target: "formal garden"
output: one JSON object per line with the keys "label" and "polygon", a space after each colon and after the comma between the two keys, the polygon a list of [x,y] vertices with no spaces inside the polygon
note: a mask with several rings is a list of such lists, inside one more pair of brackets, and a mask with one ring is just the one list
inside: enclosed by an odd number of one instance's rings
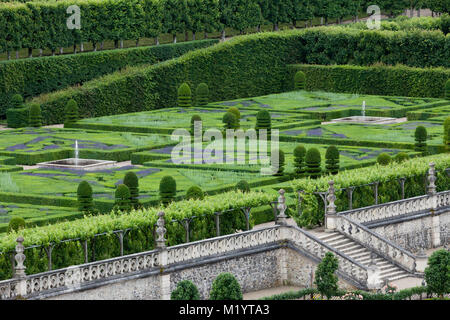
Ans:
{"label": "formal garden", "polygon": [[[409,5],[390,2],[381,8],[385,18],[377,31],[358,19],[366,17],[366,1],[344,1],[329,11],[303,1],[279,1],[271,7],[263,1],[188,0],[76,1],[90,23],[74,31],[65,27],[67,0],[55,2],[0,1],[0,245],[0,280],[12,277],[11,255],[19,235],[25,238],[27,274],[154,249],[157,212],[166,212],[169,246],[242,231],[276,220],[275,204],[280,189],[286,190],[287,213],[301,228],[312,229],[324,226],[324,197],[330,179],[335,181],[337,211],[342,211],[426,194],[426,175],[431,161],[435,163],[438,192],[450,189],[450,44],[448,7],[423,4],[437,14],[432,17],[396,17]],[[270,298],[275,299],[295,299],[309,295],[344,297],[337,287],[331,294],[324,291],[319,288]],[[172,298],[199,298],[198,293],[191,283],[181,283]],[[220,282],[233,283],[232,275],[223,275],[212,288],[211,299],[227,299]],[[351,297],[394,299],[408,295],[386,291],[373,296],[356,291]],[[234,137],[227,139],[227,129],[249,134],[240,151]],[[273,167],[273,155],[278,155],[278,170],[271,174],[262,174]],[[243,297],[238,289],[230,295],[238,299]],[[254,132],[259,141],[252,145],[250,137]],[[174,132],[183,132],[185,140],[174,136]],[[427,291],[419,287],[410,295]],[[120,244],[115,235],[124,232]],[[321,7],[327,8],[332,2],[326,0]],[[270,135],[261,139],[262,129]],[[199,142],[195,134],[203,135]]]}

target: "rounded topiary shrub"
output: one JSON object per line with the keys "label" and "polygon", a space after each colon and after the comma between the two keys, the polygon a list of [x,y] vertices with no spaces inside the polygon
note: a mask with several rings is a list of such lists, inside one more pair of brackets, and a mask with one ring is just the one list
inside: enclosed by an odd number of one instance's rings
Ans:
{"label": "rounded topiary shrub", "polygon": [[24,229],[26,224],[25,220],[21,217],[13,217],[9,222],[7,231],[8,233],[12,232],[16,232],[21,229]]}
{"label": "rounded topiary shrub", "polygon": [[378,155],[377,159],[377,163],[383,166],[385,166],[389,164],[392,160],[391,156],[387,153],[382,153]]}
{"label": "rounded topiary shrub", "polygon": [[235,115],[236,121],[236,128],[238,128],[240,127],[240,123],[241,115],[239,109],[236,107],[231,107],[226,111],[229,112]]}
{"label": "rounded topiary shrub", "polygon": [[196,286],[191,281],[187,280],[183,280],[183,281],[178,282],[176,288],[171,294],[171,300],[200,300],[200,295],[198,290]]}
{"label": "rounded topiary shrub", "polygon": [[209,89],[207,84],[205,83],[201,83],[197,86],[195,96],[196,94],[196,105],[199,106],[203,106],[208,104],[209,102]]}
{"label": "rounded topiary shrub", "polygon": [[29,126],[32,127],[41,127],[42,125],[42,118],[41,109],[39,104],[33,104],[30,106],[29,115]]}
{"label": "rounded topiary shrub", "polygon": [[271,118],[270,113],[266,110],[261,110],[257,113],[256,118],[256,122],[255,129],[259,137],[259,130],[267,129],[267,139],[270,140],[271,130]]}
{"label": "rounded topiary shrub", "polygon": [[294,79],[294,86],[296,90],[303,90],[305,89],[306,81],[306,76],[304,72],[300,71],[299,71],[295,74]]}
{"label": "rounded topiary shrub", "polygon": [[130,193],[130,200],[131,206],[136,210],[139,206],[139,180],[135,172],[126,172],[123,182],[129,189]]}
{"label": "rounded topiary shrub", "polygon": [[274,170],[277,169],[277,171],[274,175],[278,176],[282,176],[284,173],[285,159],[285,155],[283,151],[278,149],[277,149],[273,151],[272,155],[274,155],[278,154],[278,162],[275,158],[274,156],[272,159],[272,166]]}
{"label": "rounded topiary shrub", "polygon": [[408,158],[410,158],[408,154],[404,152],[399,152],[401,153],[396,154],[394,158],[394,161],[398,163],[404,162],[405,161],[410,159]]}
{"label": "rounded topiary shrub", "polygon": [[125,184],[121,184],[117,186],[115,193],[115,208],[123,212],[127,212],[131,209],[130,192],[129,188]]}
{"label": "rounded topiary shrub", "polygon": [[222,121],[225,129],[233,129],[237,128],[237,120],[236,116],[232,113],[230,112],[228,112],[224,114]]}
{"label": "rounded topiary shrub", "polygon": [[10,107],[6,111],[7,124],[9,128],[19,128],[28,126],[29,118],[29,108],[24,105],[24,100],[20,94],[16,94],[11,97],[10,103]]}
{"label": "rounded topiary shrub", "polygon": [[339,171],[339,157],[340,155],[338,150],[337,147],[333,146],[329,146],[326,151],[325,160],[326,158],[326,169],[328,173],[333,174],[333,175],[338,173]]}
{"label": "rounded topiary shrub", "polygon": [[70,99],[67,103],[65,109],[65,118],[64,125],[65,127],[70,125],[74,123],[78,120],[78,106],[77,102],[73,99]]}
{"label": "rounded topiary shrub", "polygon": [[200,116],[196,114],[192,116],[191,119],[190,123],[191,127],[190,129],[191,135],[194,135],[195,122],[202,122],[202,120]]}
{"label": "rounded topiary shrub", "polygon": [[305,172],[305,164],[306,148],[302,145],[298,145],[294,150],[293,154],[294,156],[294,165],[295,169],[294,170],[296,177],[301,177]]}
{"label": "rounded topiary shrub", "polygon": [[423,126],[417,126],[415,132],[415,151],[420,152],[423,154],[421,155],[426,155],[427,153],[427,146],[426,142],[427,138],[427,131],[425,127]]}
{"label": "rounded topiary shrub", "polygon": [[235,277],[230,273],[222,273],[217,276],[212,285],[210,296],[210,300],[243,300],[243,296],[242,294],[241,287]]}
{"label": "rounded topiary shrub", "polygon": [[192,95],[191,90],[188,84],[187,83],[183,83],[178,89],[178,106],[183,108],[186,107],[191,107],[192,105]]}
{"label": "rounded topiary shrub", "polygon": [[319,177],[321,174],[321,155],[318,149],[316,148],[310,148],[306,153],[305,159],[306,167],[306,174],[312,178],[314,179]]}
{"label": "rounded topiary shrub", "polygon": [[19,94],[14,94],[11,98],[10,103],[12,108],[21,108],[23,105],[24,101],[23,97]]}
{"label": "rounded topiary shrub", "polygon": [[92,211],[94,207],[93,202],[93,197],[92,195],[93,191],[91,186],[87,181],[83,181],[79,183],[77,191],[78,206],[80,211],[87,213]]}
{"label": "rounded topiary shrub", "polygon": [[448,79],[445,85],[445,96],[447,100],[450,100],[450,79]]}
{"label": "rounded topiary shrub", "polygon": [[450,116],[445,119],[443,127],[444,131],[443,139],[444,145],[447,151],[450,151]]}
{"label": "rounded topiary shrub", "polygon": [[187,190],[186,195],[186,199],[191,199],[200,200],[204,199],[204,193],[202,189],[200,187],[196,186],[192,186]]}
{"label": "rounded topiary shrub", "polygon": [[161,202],[165,205],[173,201],[176,195],[176,182],[173,177],[169,176],[166,176],[161,179],[159,189],[160,196]]}
{"label": "rounded topiary shrub", "polygon": [[236,185],[236,189],[241,191],[245,193],[250,191],[250,187],[247,181],[245,180],[240,180]]}

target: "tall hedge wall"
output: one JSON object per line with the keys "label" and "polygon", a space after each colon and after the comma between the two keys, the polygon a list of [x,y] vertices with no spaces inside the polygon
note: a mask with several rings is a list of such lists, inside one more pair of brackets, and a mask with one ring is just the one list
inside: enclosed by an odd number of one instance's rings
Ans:
{"label": "tall hedge wall", "polygon": [[12,95],[18,93],[27,98],[65,88],[72,85],[79,84],[121,69],[127,66],[132,66],[145,63],[150,64],[175,58],[189,51],[210,46],[218,42],[218,40],[203,40],[199,41],[148,47],[135,48],[120,50],[111,50],[94,52],[75,55],[75,54],[59,56],[4,61],[0,62],[0,116],[4,115]]}
{"label": "tall hedge wall", "polygon": [[[80,88],[72,88],[36,98],[33,102],[40,103],[46,124],[63,122],[63,109],[70,97],[77,101],[81,117],[99,116],[176,106],[177,88],[182,82],[188,82],[191,87],[196,87],[200,82],[208,83],[212,101],[256,96],[285,91],[291,88],[293,82],[286,76],[288,71],[287,64],[298,63],[313,63],[336,64],[356,63],[365,65],[387,60],[393,63],[403,63],[411,65],[435,65],[450,66],[450,51],[445,49],[450,45],[450,36],[445,37],[441,32],[419,32],[411,33],[384,31],[368,31],[354,30],[337,27],[335,28],[319,28],[252,35],[236,38],[216,46],[191,52],[179,58],[144,68],[132,68],[88,82]],[[385,51],[374,55],[374,48],[378,45],[380,38],[385,44]],[[424,47],[430,48],[434,49],[424,54]]]}
{"label": "tall hedge wall", "polygon": [[438,98],[445,97],[444,87],[447,79],[450,79],[450,69],[442,68],[412,68],[404,66],[391,66],[379,65],[367,67],[358,66],[340,65],[327,66],[321,65],[306,65],[302,64],[289,66],[289,78],[294,79],[295,72],[302,71],[306,74],[307,81],[306,84],[306,90],[322,90],[338,92],[400,96],[417,97],[434,97]]}

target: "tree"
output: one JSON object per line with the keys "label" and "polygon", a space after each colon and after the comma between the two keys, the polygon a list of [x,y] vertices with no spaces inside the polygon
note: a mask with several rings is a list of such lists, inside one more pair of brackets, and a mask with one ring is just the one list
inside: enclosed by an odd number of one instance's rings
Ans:
{"label": "tree", "polygon": [[321,156],[319,150],[316,148],[309,148],[307,152],[305,157],[306,167],[306,174],[312,178],[313,179],[320,177],[321,173]]}
{"label": "tree", "polygon": [[93,193],[92,188],[88,182],[87,181],[83,181],[79,183],[77,191],[78,206],[79,210],[85,213],[89,213],[92,212],[94,207],[92,193]]}
{"label": "tree", "polygon": [[420,152],[421,152],[424,157],[427,153],[427,146],[426,142],[427,138],[427,131],[425,127],[423,126],[417,126],[415,132],[415,142],[416,140],[415,147],[415,151]]}
{"label": "tree", "polygon": [[220,22],[221,36],[222,40],[225,40],[225,28],[228,27],[240,31],[242,35],[242,33],[246,28],[255,27],[261,24],[263,20],[260,7],[256,0],[219,0]]}
{"label": "tree", "polygon": [[434,12],[445,13],[450,13],[450,1],[448,0],[425,0],[424,8],[425,7],[426,7],[430,9],[430,10]]}
{"label": "tree", "polygon": [[338,260],[332,252],[327,252],[321,262],[318,266],[315,273],[315,284],[317,288],[321,295],[330,298],[336,294],[338,289],[338,279],[335,273],[338,268]]}
{"label": "tree", "polygon": [[256,118],[256,122],[255,129],[259,137],[260,132],[258,131],[260,130],[267,130],[267,138],[269,141],[271,134],[271,118],[270,113],[266,110],[261,110],[257,113]]}
{"label": "tree", "polygon": [[26,224],[25,220],[21,217],[12,217],[8,225],[7,233],[16,232],[20,230],[25,228]]}
{"label": "tree", "polygon": [[192,97],[191,90],[188,84],[187,83],[183,83],[178,89],[178,106],[182,108],[187,108],[192,106]]}
{"label": "tree", "polygon": [[274,166],[274,164],[278,167],[278,171],[273,175],[278,176],[282,176],[284,172],[285,160],[285,155],[283,151],[279,149],[275,149],[273,152],[274,155],[278,154],[278,161],[274,161],[276,160],[272,159],[272,166]]}
{"label": "tree", "polygon": [[235,115],[234,114],[230,112],[226,112],[223,117],[222,121],[225,129],[236,129],[237,127],[237,120]]}
{"label": "tree", "polygon": [[394,161],[398,163],[401,163],[407,160],[409,160],[409,156],[408,154],[404,152],[399,152],[401,153],[396,154],[394,158]]}
{"label": "tree", "polygon": [[387,153],[382,153],[378,155],[377,159],[377,163],[383,166],[385,166],[392,162],[391,156]]}
{"label": "tree", "polygon": [[409,7],[409,0],[380,0],[375,3],[379,6],[382,11],[386,13],[392,18],[402,13],[403,11]]}
{"label": "tree", "polygon": [[328,173],[333,174],[333,175],[338,173],[339,171],[339,159],[340,155],[338,149],[334,146],[329,146],[327,149],[325,157],[326,161],[326,169]]}
{"label": "tree", "polygon": [[250,187],[247,181],[245,180],[240,180],[236,185],[236,189],[244,193],[250,192]]}
{"label": "tree", "polygon": [[187,280],[183,280],[183,281],[178,282],[176,288],[171,294],[171,300],[200,300],[200,295],[198,290],[196,286],[191,281]]}
{"label": "tree", "polygon": [[200,187],[196,186],[192,186],[187,190],[186,195],[186,199],[191,199],[200,200],[204,199],[204,193],[202,189]]}
{"label": "tree", "polygon": [[202,31],[206,31],[211,32],[217,28],[217,23],[219,19],[220,14],[219,9],[219,0],[187,0],[189,15],[190,18],[189,21],[190,22],[188,28],[192,31],[193,35],[193,40],[197,39],[196,38],[196,33]]}
{"label": "tree", "polygon": [[197,86],[196,91],[195,97],[196,101],[196,106],[200,107],[203,106],[207,105],[209,102],[209,89],[207,84],[205,83],[201,83]]}
{"label": "tree", "polygon": [[134,172],[131,171],[126,173],[123,182],[129,189],[130,193],[130,202],[131,206],[135,209],[139,209],[139,180],[137,176]]}
{"label": "tree", "polygon": [[172,34],[174,43],[178,42],[177,41],[177,33],[183,33],[187,30],[190,23],[189,12],[186,0],[164,0],[163,21],[163,32],[166,33]]}
{"label": "tree", "polygon": [[304,72],[300,71],[298,71],[295,75],[294,80],[294,84],[295,90],[304,90],[305,88],[306,80],[306,76]]}
{"label": "tree", "polygon": [[191,118],[190,125],[191,123],[191,135],[194,135],[195,131],[194,133],[195,126],[195,122],[202,122],[202,120],[200,116],[198,115],[193,115]]}
{"label": "tree", "polygon": [[239,109],[236,107],[230,107],[227,111],[235,115],[236,121],[236,128],[238,128],[240,127],[240,123],[241,115]]}
{"label": "tree", "polygon": [[289,12],[292,7],[291,0],[259,0],[259,5],[261,9],[261,12],[263,19],[273,24],[273,30],[277,32],[279,23],[285,23],[290,22]]}
{"label": "tree", "polygon": [[27,126],[29,121],[29,108],[25,107],[23,98],[20,94],[16,94],[11,97],[10,104],[10,108],[7,109],[6,113],[7,123],[9,128],[18,128]]}
{"label": "tree", "polygon": [[29,126],[32,127],[41,127],[42,125],[42,118],[41,109],[39,104],[33,104],[30,106],[29,117]]}
{"label": "tree", "polygon": [[67,102],[65,110],[65,116],[64,127],[68,126],[74,123],[78,120],[78,105],[75,100],[71,99]]}
{"label": "tree", "polygon": [[298,145],[294,150],[293,155],[294,153],[294,163],[295,171],[294,169],[295,174],[297,177],[301,177],[305,172],[305,164],[306,148],[302,145]]}
{"label": "tree", "polygon": [[443,127],[444,129],[444,136],[443,134],[444,145],[447,151],[450,151],[450,116],[445,119]]}
{"label": "tree", "polygon": [[164,205],[166,205],[173,201],[176,195],[176,181],[170,176],[166,176],[161,179],[159,188],[159,192],[161,201]]}
{"label": "tree", "polygon": [[212,288],[210,294],[210,300],[243,300],[243,297],[240,285],[234,276],[230,273],[223,273],[218,275],[216,279],[213,281]]}
{"label": "tree", "polygon": [[287,14],[288,14],[288,17],[294,28],[297,26],[297,21],[305,21],[309,20],[313,18],[313,8],[311,2],[313,2],[313,0],[291,0],[290,3],[290,9]]}
{"label": "tree", "polygon": [[131,208],[131,203],[130,198],[131,196],[129,188],[125,184],[121,184],[117,186],[115,193],[115,208],[123,212],[128,212]]}
{"label": "tree", "polygon": [[441,249],[436,251],[429,257],[428,261],[428,265],[425,269],[425,280],[427,284],[428,289],[432,292],[438,294],[442,299],[444,294],[450,293],[450,252],[444,249]]}

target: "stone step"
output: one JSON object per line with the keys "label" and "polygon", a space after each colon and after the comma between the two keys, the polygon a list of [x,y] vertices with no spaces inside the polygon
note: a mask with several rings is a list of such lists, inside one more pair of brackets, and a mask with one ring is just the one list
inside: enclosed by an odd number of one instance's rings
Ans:
{"label": "stone step", "polygon": [[338,246],[335,246],[334,248],[341,251],[345,250],[349,251],[348,250],[356,249],[360,247],[360,245],[356,244],[353,242],[349,241],[348,243],[342,244]]}
{"label": "stone step", "polygon": [[341,235],[341,234],[337,232],[333,232],[331,233],[324,233],[316,236],[320,239],[320,240],[325,241],[337,236],[337,235]]}
{"label": "stone step", "polygon": [[[370,257],[369,258],[361,259],[362,260],[355,259],[359,262],[364,265],[369,266],[371,264],[372,260]],[[380,265],[378,264],[385,261],[383,258],[377,258],[373,260],[378,267]],[[387,265],[390,265],[390,263],[386,261],[387,262],[386,266]]]}
{"label": "stone step", "polygon": [[342,237],[344,238],[339,238],[332,241],[325,242],[329,245],[333,247],[335,247],[342,244],[353,243],[348,238]]}
{"label": "stone step", "polygon": [[370,252],[365,248],[361,246],[359,248],[350,250],[343,250],[342,252],[346,254],[347,255],[351,256],[353,258],[360,258],[361,256],[368,255],[370,256]]}
{"label": "stone step", "polygon": [[412,276],[411,275],[405,272],[406,273],[402,274],[392,277],[388,278],[388,281],[391,281],[389,282],[393,281],[408,277]]}
{"label": "stone step", "polygon": [[395,270],[387,271],[383,271],[380,273],[380,277],[384,279],[385,278],[387,278],[395,276],[406,273],[404,270],[397,268]]}
{"label": "stone step", "polygon": [[380,266],[381,274],[383,274],[399,270],[402,270],[397,267],[397,266],[390,264],[392,265],[388,265],[381,267]]}

